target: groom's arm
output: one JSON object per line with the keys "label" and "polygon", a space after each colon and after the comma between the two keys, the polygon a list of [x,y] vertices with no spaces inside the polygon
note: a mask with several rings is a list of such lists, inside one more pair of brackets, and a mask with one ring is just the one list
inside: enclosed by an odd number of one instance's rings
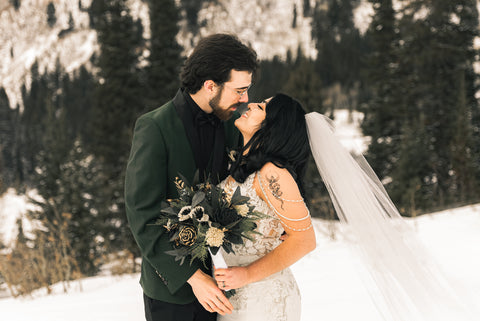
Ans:
{"label": "groom's arm", "polygon": [[190,277],[201,267],[194,262],[191,266],[186,263],[179,265],[172,256],[166,254],[164,252],[172,249],[168,235],[163,227],[151,225],[160,216],[161,202],[166,199],[166,194],[168,181],[167,160],[167,151],[165,141],[161,130],[152,119],[143,116],[138,119],[135,128],[131,151],[126,171],[125,190],[125,200],[127,217],[134,237],[139,247],[143,257],[168,282],[164,282],[172,294],[185,284]]}
{"label": "groom's arm", "polygon": [[136,123],[129,162],[127,166],[125,186],[125,199],[127,215],[133,235],[141,251],[142,255],[154,269],[158,272],[168,281],[166,285],[172,294],[176,292],[183,285],[188,282],[200,303],[210,312],[217,312],[221,314],[230,313],[233,307],[216,284],[212,277],[202,272],[198,263],[180,265],[172,256],[166,254],[164,252],[172,249],[168,235],[163,227],[148,225],[154,222],[160,213],[161,201],[165,200],[168,181],[168,177],[165,140],[160,129],[154,121],[146,117],[141,117]]}

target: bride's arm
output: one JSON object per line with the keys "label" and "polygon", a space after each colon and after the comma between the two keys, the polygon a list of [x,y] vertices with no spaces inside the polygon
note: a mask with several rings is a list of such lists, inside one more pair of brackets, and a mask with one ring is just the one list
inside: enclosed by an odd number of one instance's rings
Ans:
{"label": "bride's arm", "polygon": [[309,212],[303,201],[296,182],[287,170],[279,168],[269,162],[261,170],[255,179],[254,184],[257,194],[268,203],[280,220],[287,234],[286,239],[281,244],[268,254],[247,266],[243,267],[233,267],[226,269],[219,269],[215,270],[215,274],[218,284],[222,285],[225,281],[225,290],[238,288],[250,283],[255,282],[282,270],[290,266],[315,248],[316,244],[315,236],[310,217]]}

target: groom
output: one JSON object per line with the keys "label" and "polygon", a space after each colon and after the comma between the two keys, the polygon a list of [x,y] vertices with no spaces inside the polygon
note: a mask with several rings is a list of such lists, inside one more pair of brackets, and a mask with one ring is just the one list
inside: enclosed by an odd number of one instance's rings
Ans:
{"label": "groom", "polygon": [[226,178],[227,148],[236,148],[240,138],[233,124],[235,110],[243,103],[248,102],[248,92],[257,64],[256,53],[233,36],[224,34],[215,34],[201,40],[186,61],[181,71],[180,78],[182,85],[173,99],[162,106],[140,117],[136,122],[129,161],[126,169],[125,193],[126,213],[133,234],[142,254],[142,266],[140,282],[144,293],[146,321],[173,320],[191,321],[216,320],[216,313],[224,314],[231,313],[233,307],[211,277],[211,271],[198,262],[180,264],[171,256],[164,253],[171,249],[168,235],[162,227],[149,225],[160,215],[161,201],[178,197],[174,182],[179,173],[191,181],[197,169],[203,178],[208,176]]}

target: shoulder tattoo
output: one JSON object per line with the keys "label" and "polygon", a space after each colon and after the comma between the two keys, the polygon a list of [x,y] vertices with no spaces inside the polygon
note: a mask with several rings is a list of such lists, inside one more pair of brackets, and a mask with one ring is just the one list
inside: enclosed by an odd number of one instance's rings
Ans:
{"label": "shoulder tattoo", "polygon": [[266,176],[268,182],[268,186],[273,196],[281,202],[281,207],[283,210],[283,201],[282,197],[283,193],[280,189],[279,179],[278,174],[274,173]]}

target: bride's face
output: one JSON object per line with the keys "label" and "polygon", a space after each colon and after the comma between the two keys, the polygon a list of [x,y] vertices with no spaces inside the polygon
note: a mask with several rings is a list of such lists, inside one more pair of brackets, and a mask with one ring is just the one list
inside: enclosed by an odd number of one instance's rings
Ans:
{"label": "bride's face", "polygon": [[235,122],[235,126],[237,127],[244,137],[245,144],[256,132],[260,128],[262,123],[265,119],[266,115],[266,106],[271,98],[269,98],[259,103],[252,103],[248,104],[246,112],[239,118]]}

